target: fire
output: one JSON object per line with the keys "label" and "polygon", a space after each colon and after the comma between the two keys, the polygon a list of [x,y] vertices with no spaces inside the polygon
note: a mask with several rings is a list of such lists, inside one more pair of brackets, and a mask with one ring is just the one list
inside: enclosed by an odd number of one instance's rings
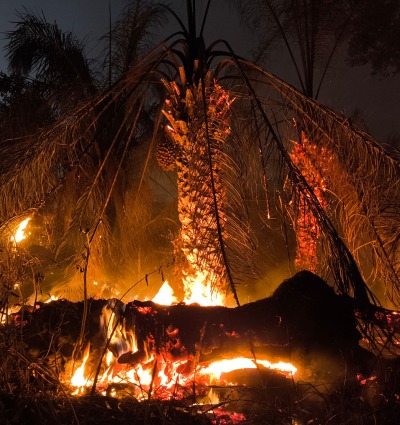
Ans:
{"label": "fire", "polygon": [[[327,208],[328,204],[326,196],[327,188],[327,176],[329,176],[329,165],[332,160],[332,154],[324,147],[318,146],[316,143],[309,140],[304,132],[301,132],[301,142],[294,142],[294,147],[290,155],[293,162],[299,169],[312,190],[320,205],[323,209]],[[318,251],[317,247],[321,232],[317,218],[314,214],[309,205],[309,195],[305,194],[300,194],[298,208],[298,215],[296,221],[296,229],[297,249],[295,263],[298,270],[307,269],[316,273],[318,264]]]}
{"label": "fire", "polygon": [[58,296],[52,295],[49,294],[49,299],[45,301],[45,303],[49,303],[53,301],[55,301],[59,299]]}
{"label": "fire", "polygon": [[258,359],[255,361],[249,358],[242,358],[227,359],[216,361],[212,363],[202,371],[202,373],[209,374],[213,375],[216,379],[220,379],[222,373],[225,373],[241,369],[253,369],[257,368],[257,364],[269,369],[276,370],[283,372],[292,376],[297,372],[297,368],[293,365],[289,363],[280,362],[273,364],[266,360],[260,360]]}
{"label": "fire", "polygon": [[177,302],[177,298],[173,295],[173,290],[169,284],[168,281],[165,281],[158,292],[152,300],[152,301],[161,305],[170,305],[176,302]]}
{"label": "fire", "polygon": [[183,281],[185,290],[185,295],[184,302],[187,304],[191,304],[196,303],[203,306],[219,306],[224,305],[225,295],[216,290],[213,290],[211,286],[210,279],[207,272],[198,270],[195,275],[186,276]]}
{"label": "fire", "polygon": [[18,243],[25,239],[27,235],[25,234],[25,230],[27,226],[28,222],[32,219],[29,217],[28,217],[19,224],[15,231],[15,234],[10,237],[10,240],[13,242]]}
{"label": "fire", "polygon": [[[207,274],[198,271],[196,276],[188,276],[183,280],[185,292],[183,302],[186,304],[198,304],[202,306],[218,306],[225,305],[226,301],[226,296],[217,290],[213,290],[207,278]],[[158,304],[167,306],[179,302],[167,280],[165,281],[159,290],[157,294],[153,297],[152,301]]]}
{"label": "fire", "polygon": [[84,352],[82,363],[80,367],[76,370],[70,381],[71,386],[76,387],[76,391],[73,393],[74,395],[79,394],[82,388],[88,386],[92,384],[85,376],[85,366],[90,354],[90,345],[88,344]]}
{"label": "fire", "polygon": [[[287,377],[293,377],[297,371],[296,367],[291,364],[282,362],[272,363],[265,359],[237,358],[220,360],[205,364],[196,359],[184,350],[180,356],[176,355],[179,345],[171,348],[166,341],[164,346],[155,348],[152,334],[145,337],[136,335],[136,324],[126,319],[125,310],[126,306],[121,302],[114,300],[108,306],[104,306],[101,318],[101,327],[108,342],[108,349],[101,363],[101,370],[97,382],[97,390],[108,395],[116,394],[112,387],[116,385],[122,388],[129,388],[130,393],[139,400],[147,399],[150,395],[162,399],[166,399],[172,396],[179,398],[192,388],[200,388],[201,394],[205,395],[210,392],[209,386],[217,381],[220,385],[231,385],[222,378],[221,374],[242,369],[253,369],[262,367],[281,372]],[[81,365],[76,371],[70,381],[70,385],[74,388],[75,395],[84,393],[86,388],[93,386],[93,370],[89,370],[88,363],[90,350],[89,345],[85,351]],[[151,307],[136,306],[137,312],[147,320],[157,316],[158,312]],[[179,340],[179,329],[170,326],[164,333],[174,339]],[[163,293],[171,296],[172,290],[166,281],[155,298],[159,299]],[[175,356],[171,354],[170,349],[175,349]]]}
{"label": "fire", "polygon": [[[112,299],[103,308],[99,326],[107,343],[107,350],[100,363],[100,373],[97,380],[97,390],[104,394],[115,396],[118,388],[127,388],[132,395],[139,400],[154,397],[161,399],[184,397],[184,394],[194,388],[201,389],[199,395],[211,394],[209,386],[217,381],[220,385],[231,385],[223,380],[222,374],[242,369],[254,369],[261,367],[281,372],[287,377],[293,377],[297,371],[296,367],[289,363],[272,363],[266,359],[238,358],[219,360],[210,363],[201,363],[199,358],[182,344],[180,330],[172,324],[163,330],[162,342],[156,346],[156,338],[149,332],[141,330],[141,326],[150,326],[164,310],[155,308],[151,302],[129,306],[116,299]],[[223,305],[226,301],[225,295],[211,290],[209,273],[201,273],[198,269],[196,275],[187,276],[184,280],[185,293],[184,302],[188,304],[195,303],[205,306]],[[70,385],[76,389],[74,394],[82,394],[84,389],[93,385],[93,379],[89,379],[99,364],[95,365],[93,370],[88,370],[89,346],[85,352],[82,363],[71,379]],[[174,291],[166,280],[152,301],[162,306],[168,306],[177,302]]]}

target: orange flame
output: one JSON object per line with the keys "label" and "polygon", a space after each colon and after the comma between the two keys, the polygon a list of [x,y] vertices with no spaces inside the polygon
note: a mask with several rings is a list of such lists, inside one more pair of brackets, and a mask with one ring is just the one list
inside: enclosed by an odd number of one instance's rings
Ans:
{"label": "orange flame", "polygon": [[266,360],[260,360],[258,359],[255,361],[249,358],[242,358],[226,359],[222,360],[213,362],[207,367],[202,370],[201,373],[209,374],[213,375],[216,379],[220,379],[222,373],[230,372],[235,370],[244,369],[253,369],[257,368],[257,364],[269,369],[276,370],[287,373],[292,376],[297,372],[297,368],[293,365],[289,363],[280,362],[273,364]]}
{"label": "orange flame", "polygon": [[15,231],[14,235],[11,236],[10,239],[13,242],[18,243],[25,239],[27,235],[25,234],[25,230],[27,226],[28,222],[32,219],[29,217],[20,222]]}
{"label": "orange flame", "polygon": [[81,366],[76,370],[70,381],[71,385],[76,388],[75,392],[72,394],[76,395],[82,392],[84,387],[90,386],[94,382],[89,382],[89,381],[85,376],[85,366],[90,354],[90,345],[89,343],[85,349]]}

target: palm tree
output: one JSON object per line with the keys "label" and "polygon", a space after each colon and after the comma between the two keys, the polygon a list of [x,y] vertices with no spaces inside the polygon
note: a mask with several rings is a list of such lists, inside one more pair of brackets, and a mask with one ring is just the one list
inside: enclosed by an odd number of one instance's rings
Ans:
{"label": "palm tree", "polygon": [[[316,271],[331,282],[340,293],[353,295],[362,307],[368,306],[374,296],[365,283],[368,268],[356,254],[366,249],[370,260],[374,261],[376,273],[382,277],[393,301],[398,301],[400,286],[398,282],[399,161],[397,156],[377,144],[371,137],[355,128],[347,119],[320,105],[270,73],[235,54],[227,42],[219,40],[206,47],[202,37],[211,0],[207,2],[199,33],[196,26],[196,1],[187,0],[188,27],[169,7],[164,6],[177,20],[181,28],[135,63],[109,89],[73,110],[53,126],[25,140],[35,149],[16,162],[13,172],[2,174],[0,193],[3,198],[13,186],[28,196],[24,175],[29,171],[34,177],[34,193],[23,200],[10,196],[1,213],[21,214],[41,202],[46,205],[60,183],[47,172],[67,154],[62,181],[71,173],[87,176],[85,188],[73,199],[71,229],[84,229],[89,243],[113,224],[106,219],[123,214],[124,207],[110,201],[116,197],[127,199],[125,166],[136,166],[137,175],[130,194],[134,205],[141,204],[147,179],[155,176],[152,160],[156,138],[160,142],[157,156],[164,167],[177,169],[179,227],[165,228],[174,232],[175,256],[183,258],[180,268],[186,276],[216,271],[218,276],[209,276],[213,289],[229,290],[239,304],[239,283],[254,272],[254,261],[273,253],[275,241],[255,252],[250,223],[261,222],[267,235],[276,234],[279,228],[283,229],[283,240],[292,264],[291,241],[296,235],[287,228],[297,221],[299,206],[309,214],[318,229],[314,233],[316,248],[321,260]],[[94,174],[88,172],[87,155],[92,155],[97,135],[107,131],[107,123],[112,123],[112,132]],[[147,138],[140,120],[149,105],[154,105],[154,137]],[[142,150],[147,152],[139,168],[134,155]],[[258,240],[266,240],[261,230],[257,229]],[[302,162],[298,156],[306,151],[308,159]],[[251,206],[253,210],[249,221],[245,211]],[[92,248],[85,253],[94,257],[97,253]],[[365,231],[365,239],[360,237],[359,227]],[[292,149],[296,139],[303,145]],[[43,166],[44,156],[46,175],[37,166]],[[333,169],[338,177],[327,176]],[[251,195],[255,201],[249,205],[247,200]],[[161,92],[165,101],[156,101]],[[317,139],[319,152],[312,145]],[[321,167],[321,159],[330,162]]]}

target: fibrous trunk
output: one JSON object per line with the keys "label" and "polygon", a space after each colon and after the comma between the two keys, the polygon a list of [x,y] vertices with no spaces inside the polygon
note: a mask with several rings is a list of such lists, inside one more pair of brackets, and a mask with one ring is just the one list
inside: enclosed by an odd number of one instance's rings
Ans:
{"label": "fibrous trunk", "polygon": [[[169,94],[164,112],[168,122],[166,129],[168,139],[164,142],[162,155],[158,154],[164,161],[162,165],[166,168],[176,167],[178,180],[178,206],[179,220],[181,225],[179,234],[174,243],[175,252],[178,259],[177,265],[181,271],[187,301],[213,291],[213,303],[218,304],[218,291],[228,288],[226,263],[220,246],[226,237],[225,225],[226,221],[225,206],[227,202],[227,195],[223,183],[224,147],[230,134],[229,119],[229,110],[233,100],[223,88],[207,76],[206,80],[188,85],[182,84],[181,88],[174,82],[164,82]],[[203,290],[204,294],[193,294],[195,290]],[[169,151],[170,159],[164,156]]]}

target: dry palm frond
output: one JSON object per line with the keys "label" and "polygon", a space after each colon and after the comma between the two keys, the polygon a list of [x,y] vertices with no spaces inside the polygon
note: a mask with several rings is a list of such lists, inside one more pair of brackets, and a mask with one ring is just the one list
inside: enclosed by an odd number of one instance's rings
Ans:
{"label": "dry palm frond", "polygon": [[152,27],[162,24],[164,20],[165,10],[161,5],[154,4],[146,0],[140,0],[127,4],[123,12],[107,36],[111,45],[106,60],[108,63],[110,74],[110,82],[122,77],[135,63],[148,52],[152,34],[150,32]]}
{"label": "dry palm frond", "polygon": [[[253,86],[257,86],[262,94],[258,96],[259,109],[264,121],[268,123],[266,133],[273,138],[267,143],[272,143],[284,162],[290,180],[294,185],[292,191],[295,196],[290,202],[298,202],[299,196],[305,196],[308,205],[317,219],[324,239],[322,252],[327,261],[340,289],[346,292],[352,287],[355,293],[362,294],[363,280],[359,274],[358,268],[366,272],[358,251],[368,249],[367,258],[373,258],[376,270],[386,281],[387,287],[396,291],[399,286],[398,242],[399,238],[399,158],[389,153],[369,136],[354,128],[349,121],[302,95],[292,87],[265,71],[257,68],[258,81],[250,84],[251,94],[256,95]],[[300,129],[320,148],[326,149],[331,158],[330,173],[326,178],[329,183],[328,190],[339,202],[337,211],[331,203],[329,209],[321,205],[306,178],[289,157],[292,148],[288,142],[296,139],[296,132]],[[321,162],[322,158],[315,156],[312,160]],[[343,233],[345,244],[341,239],[341,231]],[[293,118],[297,123],[297,129],[293,124]],[[357,264],[353,259],[353,255],[357,260]],[[275,119],[280,116],[281,121]]]}
{"label": "dry palm frond", "polygon": [[42,131],[33,136],[10,140],[3,140],[0,145],[0,153],[3,159],[0,179],[1,215],[4,220],[30,208],[39,208],[49,194],[55,190],[64,177],[83,155],[82,148],[88,141],[90,134],[82,129],[79,124],[71,125],[70,120],[65,120],[49,130]]}

